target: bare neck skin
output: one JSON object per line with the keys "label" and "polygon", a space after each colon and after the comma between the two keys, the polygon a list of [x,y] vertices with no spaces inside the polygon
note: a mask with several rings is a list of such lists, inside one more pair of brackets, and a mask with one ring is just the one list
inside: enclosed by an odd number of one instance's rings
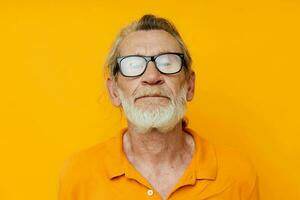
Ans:
{"label": "bare neck skin", "polygon": [[135,160],[143,161],[147,163],[147,165],[155,166],[159,163],[170,164],[181,154],[188,153],[193,153],[193,144],[192,137],[187,133],[182,130],[182,126],[180,121],[171,131],[164,133],[159,132],[157,129],[151,129],[146,133],[142,134],[134,132],[134,128],[132,124],[128,124],[128,129],[124,137],[124,148],[125,152],[133,156]]}
{"label": "bare neck skin", "polygon": [[134,125],[128,123],[128,129],[123,138],[123,149],[129,161],[150,183],[154,188],[154,189],[160,193],[161,197],[166,197],[168,193],[177,182],[182,175],[192,158],[194,151],[194,141],[192,136],[182,130],[181,120],[173,129],[165,133],[158,132],[158,129],[150,129],[146,134],[134,133]]}

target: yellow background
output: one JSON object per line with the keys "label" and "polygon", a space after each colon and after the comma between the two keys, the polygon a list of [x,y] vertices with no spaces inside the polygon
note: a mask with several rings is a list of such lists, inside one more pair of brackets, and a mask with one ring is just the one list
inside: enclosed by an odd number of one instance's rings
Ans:
{"label": "yellow background", "polygon": [[294,0],[270,1],[210,1],[157,1],[47,1],[0,1],[0,67],[0,87],[1,91],[0,106],[1,117],[0,136],[0,200],[56,200],[58,174],[64,160],[72,153],[100,142],[115,134],[125,123],[118,109],[112,107],[106,94],[103,76],[103,64],[112,40],[122,26],[146,13],[152,13],[168,18],[176,24],[187,44],[194,60],[193,67],[196,72],[196,95],[193,102],[189,104],[187,116],[190,120],[190,127],[214,142],[234,147],[247,153],[253,161],[259,173],[261,195],[264,200],[300,199],[300,171],[299,84],[300,10],[299,1]]}

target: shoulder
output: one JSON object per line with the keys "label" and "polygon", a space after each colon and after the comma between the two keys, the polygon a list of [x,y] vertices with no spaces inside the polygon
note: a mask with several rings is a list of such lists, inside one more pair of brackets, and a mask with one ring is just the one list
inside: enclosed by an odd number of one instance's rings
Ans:
{"label": "shoulder", "polygon": [[91,184],[97,180],[105,181],[104,177],[107,175],[105,164],[105,159],[109,153],[109,149],[113,148],[112,146],[115,136],[103,142],[100,142],[92,146],[82,150],[76,152],[70,155],[64,162],[60,170],[58,183],[59,181],[58,199],[65,200],[77,199],[78,193],[85,189],[87,185]]}
{"label": "shoulder", "polygon": [[[213,181],[212,181],[208,191],[214,193],[217,191],[223,195],[229,195],[231,197],[235,196],[242,199],[258,199],[259,196],[258,191],[258,178],[256,169],[253,163],[248,154],[236,148],[231,147],[224,145],[217,144],[211,141],[202,138],[201,142],[203,147],[204,156],[209,156],[210,159],[205,158],[210,161],[210,166],[215,173]],[[204,153],[209,152],[211,153]]]}
{"label": "shoulder", "polygon": [[69,182],[76,182],[80,180],[85,179],[92,175],[92,174],[96,172],[98,173],[104,170],[103,166],[104,158],[105,157],[107,153],[108,147],[112,138],[109,139],[105,141],[101,142],[100,142],[89,147],[73,153],[68,157],[65,159],[60,170],[60,181]]}
{"label": "shoulder", "polygon": [[253,163],[248,154],[236,148],[230,147],[226,145],[222,145],[206,139],[206,138],[201,136],[191,129],[185,129],[189,132],[192,133],[195,139],[196,143],[199,147],[201,153],[198,155],[203,158],[198,158],[201,162],[202,165],[207,163],[207,167],[214,168],[209,170],[215,170],[217,180],[222,181],[228,182],[228,181],[240,183],[251,182],[250,185],[256,179],[257,173]]}
{"label": "shoulder", "polygon": [[256,170],[252,161],[249,155],[246,153],[236,148],[231,147],[223,145],[216,145],[214,144],[216,156],[217,158],[217,166],[218,164],[219,173],[223,173],[220,175],[224,175],[227,174],[235,178],[242,179],[248,179],[252,177],[256,176]]}

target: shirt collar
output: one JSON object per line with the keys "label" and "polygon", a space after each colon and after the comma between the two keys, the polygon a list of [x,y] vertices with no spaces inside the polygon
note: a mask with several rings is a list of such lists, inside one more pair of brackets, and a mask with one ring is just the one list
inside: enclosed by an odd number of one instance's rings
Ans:
{"label": "shirt collar", "polygon": [[[191,164],[193,166],[188,166],[193,168],[194,176],[197,179],[202,179],[215,180],[217,173],[217,159],[214,145],[205,139],[200,136],[193,130],[189,128],[185,128],[184,131],[192,135],[194,139],[195,145],[195,152],[192,159]],[[124,175],[127,169],[129,163],[123,150],[123,136],[127,130],[127,128],[123,128],[118,134],[109,140],[106,144],[107,153],[105,158],[105,162],[107,174],[110,179],[112,179],[119,176]]]}

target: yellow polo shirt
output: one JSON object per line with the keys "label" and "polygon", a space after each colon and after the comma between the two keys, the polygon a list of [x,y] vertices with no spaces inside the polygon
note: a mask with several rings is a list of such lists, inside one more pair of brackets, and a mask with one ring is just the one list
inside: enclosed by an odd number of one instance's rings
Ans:
{"label": "yellow polo shirt", "polygon": [[[128,200],[135,199],[139,200],[146,199],[162,199],[159,194],[151,185],[128,161],[122,147],[122,138],[127,129],[123,129],[114,137],[105,142],[100,143],[79,152],[75,153],[67,159],[60,173],[59,186],[59,200],[119,200],[124,199]],[[249,158],[233,149],[208,142],[194,131],[185,127],[185,131],[193,136],[195,143],[195,151],[192,159],[185,171],[183,175],[167,196],[167,199],[184,200],[259,200],[257,174]]]}

